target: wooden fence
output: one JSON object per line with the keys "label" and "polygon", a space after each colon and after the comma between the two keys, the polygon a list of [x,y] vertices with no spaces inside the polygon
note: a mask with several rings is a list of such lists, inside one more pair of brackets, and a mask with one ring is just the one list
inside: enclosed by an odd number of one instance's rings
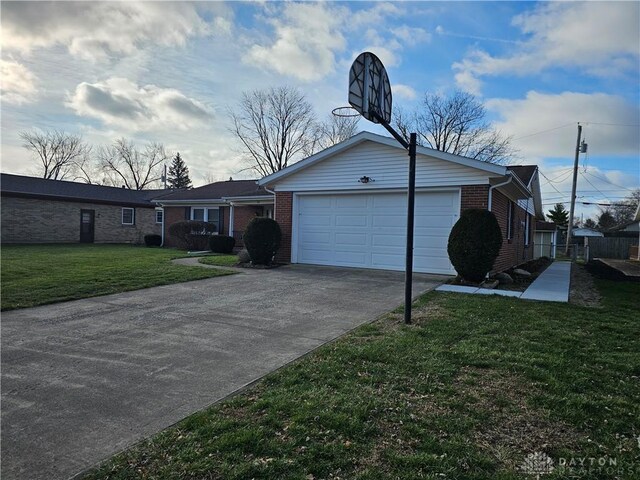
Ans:
{"label": "wooden fence", "polygon": [[586,245],[588,240],[589,259],[601,258],[624,259],[629,258],[630,247],[638,244],[638,238],[610,237],[588,237],[584,239]]}

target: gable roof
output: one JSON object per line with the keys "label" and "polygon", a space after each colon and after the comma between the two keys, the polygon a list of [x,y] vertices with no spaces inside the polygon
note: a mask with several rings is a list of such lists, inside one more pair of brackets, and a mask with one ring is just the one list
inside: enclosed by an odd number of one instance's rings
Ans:
{"label": "gable roof", "polygon": [[[285,169],[262,178],[258,181],[258,185],[268,185],[300,171],[325,159],[333,156],[363,142],[368,141],[400,149],[405,150],[395,139],[365,131],[363,131],[350,138],[285,168]],[[508,171],[506,167],[493,164],[420,146],[418,146],[415,153],[419,154],[429,156],[442,160],[474,168],[497,175],[506,175]]]}
{"label": "gable roof", "polygon": [[524,185],[529,186],[532,179],[538,167],[535,165],[524,165],[520,166],[507,166],[506,168],[511,171],[521,180]]}
{"label": "gable roof", "polygon": [[273,196],[262,187],[258,186],[256,180],[231,180],[216,182],[196,188],[174,192],[156,199],[169,202],[175,201],[196,200],[220,200],[231,197],[269,197]]}
{"label": "gable roof", "polygon": [[60,180],[54,180],[2,173],[0,177],[0,189],[2,196],[10,196],[48,199],[64,201],[85,201],[91,203],[102,203],[132,206],[153,207],[152,199],[166,195],[171,190],[136,190],[75,182]]}

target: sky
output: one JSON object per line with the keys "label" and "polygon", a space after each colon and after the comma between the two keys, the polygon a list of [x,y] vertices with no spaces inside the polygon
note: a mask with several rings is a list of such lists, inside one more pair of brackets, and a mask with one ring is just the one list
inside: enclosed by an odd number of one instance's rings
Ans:
{"label": "sky", "polygon": [[[348,68],[359,53],[370,50],[383,61],[391,81],[394,107],[414,109],[427,91],[447,95],[458,89],[475,94],[486,105],[488,120],[505,135],[510,135],[519,154],[513,163],[539,165],[545,210],[555,202],[569,202],[578,121],[589,151],[579,157],[578,202],[607,203],[621,199],[640,186],[640,2],[268,2],[15,2],[1,1],[1,171],[6,173],[35,174],[37,165],[18,137],[20,131],[57,129],[81,134],[90,145],[106,145],[123,136],[139,143],[162,142],[169,152],[181,152],[196,187],[212,180],[251,178],[241,146],[229,130],[229,111],[235,109],[244,91],[290,85],[302,91],[321,119],[327,117],[333,108],[347,105]],[[599,207],[578,203],[577,216],[596,216]],[[359,128],[386,135],[382,128],[363,119]]]}

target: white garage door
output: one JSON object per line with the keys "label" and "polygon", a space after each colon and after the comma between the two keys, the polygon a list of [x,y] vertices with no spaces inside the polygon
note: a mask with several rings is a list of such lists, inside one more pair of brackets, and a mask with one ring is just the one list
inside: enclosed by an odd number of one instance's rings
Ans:
{"label": "white garage door", "polygon": [[[294,235],[295,248],[294,261],[300,263],[394,270],[404,270],[406,239],[406,193],[377,193],[373,194],[303,195],[297,196],[297,220]],[[447,240],[452,227],[458,219],[459,209],[459,191],[421,192],[416,193],[414,255],[414,272],[451,274],[455,273],[447,255]]]}

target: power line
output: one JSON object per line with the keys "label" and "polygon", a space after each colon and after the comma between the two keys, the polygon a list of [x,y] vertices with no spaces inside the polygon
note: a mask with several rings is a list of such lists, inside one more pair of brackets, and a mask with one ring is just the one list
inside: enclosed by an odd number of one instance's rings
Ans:
{"label": "power line", "polygon": [[548,181],[550,186],[558,193],[562,195],[562,192],[559,191],[547,176],[541,171],[538,172]]}
{"label": "power line", "polygon": [[605,198],[610,201],[607,197],[608,196],[601,191],[586,177],[585,172],[579,172],[584,179],[598,192]]}
{"label": "power line", "polygon": [[570,126],[575,125],[576,122],[571,122],[573,123],[570,123],[555,127],[541,131],[514,138],[513,141],[534,136],[553,131]]}
{"label": "power line", "polygon": [[630,192],[634,192],[634,190],[614,183],[610,181],[604,177],[594,174],[588,171],[585,171],[585,173],[595,178],[597,178],[609,184],[620,188],[626,190]]}
{"label": "power line", "polygon": [[623,124],[609,123],[589,122],[579,122],[585,125],[597,125],[610,126],[631,127],[640,127],[640,124]]}

